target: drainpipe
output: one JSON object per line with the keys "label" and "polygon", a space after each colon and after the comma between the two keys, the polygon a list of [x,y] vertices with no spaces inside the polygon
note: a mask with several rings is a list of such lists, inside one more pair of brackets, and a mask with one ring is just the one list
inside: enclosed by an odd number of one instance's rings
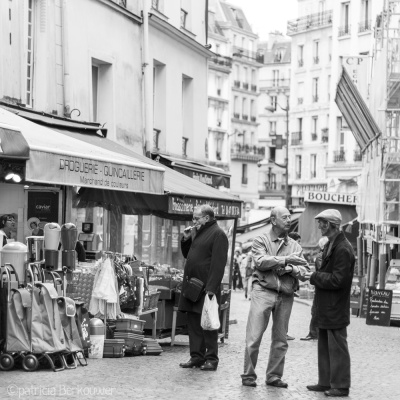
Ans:
{"label": "drainpipe", "polygon": [[61,11],[62,17],[62,38],[63,60],[63,68],[64,72],[63,87],[64,115],[70,115],[70,111],[71,109],[70,104],[71,98],[70,85],[69,62],[68,34],[68,28],[67,5],[67,0],[62,0],[62,7]]}
{"label": "drainpipe", "polygon": [[143,62],[142,67],[144,90],[144,119],[145,139],[144,152],[147,157],[151,159],[151,154],[153,138],[152,102],[152,89],[151,85],[152,81],[152,63],[150,63],[149,50],[149,22],[150,0],[143,0],[143,9],[142,13],[143,23]]}

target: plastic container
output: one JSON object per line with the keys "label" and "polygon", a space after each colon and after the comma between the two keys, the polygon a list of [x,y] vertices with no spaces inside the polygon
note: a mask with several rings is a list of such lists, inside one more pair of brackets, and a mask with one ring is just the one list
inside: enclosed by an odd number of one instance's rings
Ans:
{"label": "plastic container", "polygon": [[117,319],[116,322],[116,329],[117,331],[122,330],[136,330],[143,331],[146,321],[142,320],[124,319]]}
{"label": "plastic container", "polygon": [[50,223],[47,223],[44,227],[45,250],[58,250],[60,240],[61,230],[60,225],[54,222]]}
{"label": "plastic container", "polygon": [[44,237],[42,236],[30,236],[26,238],[26,240],[28,251],[29,256],[28,257],[30,262],[40,261],[44,260]]}
{"label": "plastic container", "polygon": [[25,278],[25,267],[27,263],[28,259],[28,249],[26,245],[22,243],[18,242],[12,242],[3,246],[0,251],[1,255],[1,264],[3,267],[5,263],[10,263],[15,269],[17,273],[19,278],[19,282],[23,282]]}
{"label": "plastic container", "polygon": [[75,250],[76,243],[78,238],[78,232],[76,226],[72,223],[67,223],[61,226],[61,241],[63,248],[63,250]]}
{"label": "plastic container", "polygon": [[103,358],[104,349],[105,335],[104,323],[100,319],[96,318],[92,318],[89,323],[90,339],[91,343],[89,351],[89,358],[96,358],[98,359]]}
{"label": "plastic container", "polygon": [[125,340],[121,339],[106,339],[104,343],[103,357],[106,358],[119,358],[124,356],[125,354]]}

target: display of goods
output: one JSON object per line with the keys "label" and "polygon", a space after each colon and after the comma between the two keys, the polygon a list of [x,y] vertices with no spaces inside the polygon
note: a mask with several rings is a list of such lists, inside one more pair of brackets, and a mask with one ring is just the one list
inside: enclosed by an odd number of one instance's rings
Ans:
{"label": "display of goods", "polygon": [[117,319],[115,322],[116,327],[116,331],[127,330],[138,330],[143,331],[146,321],[142,320],[126,319]]}
{"label": "display of goods", "polygon": [[78,298],[84,302],[86,308],[88,308],[90,304],[90,300],[92,295],[93,289],[94,280],[95,276],[90,273],[73,273],[72,278],[72,283],[71,281],[72,286],[68,285],[67,291],[70,297],[74,298]]}
{"label": "display of goods", "polygon": [[117,358],[124,357],[125,353],[125,340],[123,339],[107,339],[104,341],[103,358]]}

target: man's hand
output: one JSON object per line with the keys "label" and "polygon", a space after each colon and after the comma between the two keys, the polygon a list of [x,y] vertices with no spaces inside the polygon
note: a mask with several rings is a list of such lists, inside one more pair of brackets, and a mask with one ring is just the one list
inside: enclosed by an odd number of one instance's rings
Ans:
{"label": "man's hand", "polygon": [[183,232],[183,236],[184,240],[186,240],[191,237],[191,232],[193,227],[190,226],[186,228]]}
{"label": "man's hand", "polygon": [[301,251],[298,252],[292,253],[292,254],[286,257],[285,262],[286,265],[292,264],[295,265],[306,265],[307,263],[307,262],[304,258],[300,257]]}
{"label": "man's hand", "polygon": [[293,267],[290,265],[285,265],[287,266],[277,269],[276,273],[277,271],[278,276],[281,276],[285,274],[293,272]]}
{"label": "man's hand", "polygon": [[306,272],[303,276],[304,280],[310,280],[310,278],[313,273],[314,272],[309,271],[311,272]]}

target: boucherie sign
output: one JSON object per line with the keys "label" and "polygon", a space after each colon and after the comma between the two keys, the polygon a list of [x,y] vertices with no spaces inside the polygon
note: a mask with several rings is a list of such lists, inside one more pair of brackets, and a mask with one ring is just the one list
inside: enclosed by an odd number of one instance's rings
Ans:
{"label": "boucherie sign", "polygon": [[304,201],[307,202],[325,203],[340,204],[355,205],[358,203],[358,199],[357,195],[353,194],[322,192],[306,191],[304,194]]}

